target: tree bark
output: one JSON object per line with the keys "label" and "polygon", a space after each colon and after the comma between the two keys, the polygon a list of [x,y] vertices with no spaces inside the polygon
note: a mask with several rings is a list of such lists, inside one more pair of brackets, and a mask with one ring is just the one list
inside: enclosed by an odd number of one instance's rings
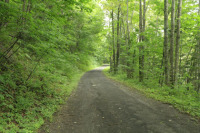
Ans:
{"label": "tree bark", "polygon": [[6,57],[9,53],[14,47],[17,43],[19,39],[18,35],[16,39],[11,46],[4,52],[3,53],[0,57],[0,62],[2,58],[5,57],[6,59]]}
{"label": "tree bark", "polygon": [[[142,20],[143,26],[142,24],[143,31],[141,32],[145,32],[146,20],[146,16],[145,18],[146,14],[146,0],[144,0],[143,3],[143,22]],[[143,42],[145,39],[144,34],[142,37],[143,37]]]}
{"label": "tree bark", "polygon": [[168,67],[168,0],[164,0],[164,52],[163,50],[164,58],[164,68],[165,80],[165,84],[168,85],[169,85],[168,70],[169,70]]}
{"label": "tree bark", "polygon": [[31,8],[31,0],[29,0],[28,3],[27,7],[26,12],[29,12],[30,14]]}
{"label": "tree bark", "polygon": [[[139,42],[142,42],[142,34],[141,36],[142,32],[142,28],[143,30],[142,26],[143,22],[142,24],[142,0],[140,0],[140,4],[139,15],[139,34],[140,32],[139,38]],[[142,75],[141,70],[141,64],[142,60],[141,56],[142,48],[140,45],[139,50],[139,80],[141,80],[141,73]]]}
{"label": "tree bark", "polygon": [[[134,47],[134,51],[132,57],[133,57],[132,62],[132,70],[131,68],[132,75],[135,71],[134,67],[135,63],[136,51],[136,50]],[[132,23],[133,20],[134,10],[132,11],[131,20],[131,30],[130,28],[131,32],[135,32],[133,30],[133,21]],[[135,0],[134,6],[135,8],[136,2]],[[134,77],[134,75],[131,76]],[[137,43],[137,38],[136,41]]]}
{"label": "tree bark", "polygon": [[[199,39],[198,37],[197,42],[198,48],[198,52],[197,56],[198,54],[197,61],[197,66],[198,64],[197,71],[198,75],[197,79],[198,83],[196,84],[198,84],[197,88],[197,92],[199,92],[200,90],[200,32],[198,34]],[[198,14],[200,17],[200,0],[199,1],[199,9]],[[197,28],[199,28],[199,32],[200,30],[200,26]]]}
{"label": "tree bark", "polygon": [[170,47],[170,51],[169,55],[170,57],[169,56],[170,62],[170,85],[173,86],[174,82],[174,39],[175,25],[175,0],[172,0],[171,15],[171,38]]}
{"label": "tree bark", "polygon": [[177,33],[176,42],[175,57],[175,65],[174,78],[174,82],[175,84],[173,85],[177,86],[178,85],[178,81],[179,67],[179,54],[180,40],[180,31],[181,21],[180,19],[182,7],[182,0],[178,0],[178,8],[177,23]]}
{"label": "tree bark", "polygon": [[26,82],[29,80],[36,69],[39,64],[41,59],[42,59],[43,55],[37,60],[39,61],[36,61],[36,63],[34,67],[30,73],[29,74],[26,80]]}
{"label": "tree bark", "polygon": [[111,13],[112,17],[112,37],[113,41],[112,39],[113,43],[112,41],[113,45],[112,49],[113,47],[113,66],[114,72],[116,72],[116,68],[115,59],[115,37],[114,33],[115,35],[114,26],[114,13],[112,9],[112,15]]}
{"label": "tree bark", "polygon": [[[109,40],[110,43],[108,44],[111,44],[111,45],[109,45],[109,53],[110,57],[109,55],[110,63],[110,73],[113,71],[112,60],[112,44],[111,41]],[[110,24],[111,26],[110,22],[110,18],[109,21],[109,30],[110,28]],[[109,38],[111,38],[110,36]]]}
{"label": "tree bark", "polygon": [[[145,12],[146,6],[145,8],[146,4],[146,0],[143,1],[143,12],[142,9],[142,0],[140,0],[140,6],[139,19],[140,39],[139,38],[140,42],[143,42],[144,40],[144,35],[141,35],[144,33],[145,29]],[[144,76],[144,47],[143,45],[139,47],[139,81],[142,82],[143,82]]]}
{"label": "tree bark", "polygon": [[130,43],[129,28],[129,24],[128,19],[129,13],[128,6],[129,2],[128,4],[129,1],[128,0],[126,1],[127,7],[127,16],[126,20],[127,24],[126,39],[127,53],[127,59],[126,57],[127,65],[127,78],[132,78],[132,74],[133,75],[131,70],[130,55],[130,50],[129,52],[131,45],[130,47]]}
{"label": "tree bark", "polygon": [[118,9],[117,22],[117,49],[116,62],[116,71],[118,71],[119,62],[120,54],[120,49],[119,36],[119,21],[120,17],[119,19],[120,11],[120,5],[119,3]]}
{"label": "tree bark", "polygon": [[[22,12],[25,13],[26,11],[25,6],[26,8],[26,0],[22,0],[23,3],[22,8]],[[23,13],[21,18],[22,22],[23,27],[24,26],[25,20],[24,14]]]}

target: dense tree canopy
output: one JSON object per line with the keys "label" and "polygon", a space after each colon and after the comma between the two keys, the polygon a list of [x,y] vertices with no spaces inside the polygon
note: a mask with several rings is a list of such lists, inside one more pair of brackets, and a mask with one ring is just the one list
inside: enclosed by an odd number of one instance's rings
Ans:
{"label": "dense tree canopy", "polygon": [[[195,0],[190,0],[182,2],[182,0],[175,1],[173,0],[154,1],[138,0],[112,0],[104,3],[105,10],[110,13],[110,31],[107,39],[111,41],[110,46],[112,46],[111,59],[111,71],[126,72],[128,78],[139,79],[140,82],[145,82],[152,81],[162,86],[164,84],[172,88],[176,88],[182,85],[192,88],[198,92],[200,89],[199,70],[200,72],[199,61],[199,17],[199,1]],[[115,59],[115,55],[119,56],[119,51],[121,56]]]}

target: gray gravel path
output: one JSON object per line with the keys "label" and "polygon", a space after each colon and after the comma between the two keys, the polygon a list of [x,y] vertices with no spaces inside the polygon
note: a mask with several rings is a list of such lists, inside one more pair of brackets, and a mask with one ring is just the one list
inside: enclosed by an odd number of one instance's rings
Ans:
{"label": "gray gravel path", "polygon": [[53,123],[47,124],[40,130],[40,132],[61,133],[200,133],[200,123],[194,121],[192,118],[185,114],[180,113],[170,105],[162,103],[146,97],[142,94],[135,90],[131,90],[128,88],[105,77],[101,70],[106,67],[104,66],[88,72],[84,74],[84,75],[81,79],[77,89],[70,97],[67,102],[59,112],[55,114],[54,121]]}

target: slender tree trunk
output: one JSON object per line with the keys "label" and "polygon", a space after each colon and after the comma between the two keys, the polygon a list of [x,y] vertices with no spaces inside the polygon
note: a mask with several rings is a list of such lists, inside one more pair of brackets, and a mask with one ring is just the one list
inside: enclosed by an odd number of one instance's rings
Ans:
{"label": "slender tree trunk", "polygon": [[[23,3],[22,8],[22,12],[25,13],[26,11],[25,6],[26,8],[26,0],[22,0]],[[23,27],[25,23],[25,18],[23,13],[21,18],[22,22]]]}
{"label": "slender tree trunk", "polygon": [[[147,10],[146,5],[146,0],[143,0],[143,21],[142,19],[143,24],[142,29],[143,27],[142,31],[143,33],[144,34],[146,26],[146,8]],[[144,46],[142,46],[142,58],[141,67],[142,65],[141,72],[141,77],[140,82],[143,82],[144,78],[144,73],[145,75],[144,70]],[[145,37],[143,34],[142,38],[142,41],[145,42]]]}
{"label": "slender tree trunk", "polygon": [[113,45],[113,64],[114,74],[116,71],[116,65],[115,62],[116,64],[115,59],[116,61],[115,56],[115,37],[114,33],[115,35],[114,22],[114,13],[112,9],[112,35],[113,43],[112,41]]}
{"label": "slender tree trunk", "polygon": [[126,1],[127,7],[127,16],[126,20],[127,24],[126,39],[127,53],[127,59],[126,57],[127,65],[127,78],[132,78],[131,66],[130,61],[130,50],[129,52],[130,48],[130,43],[129,28],[128,16],[129,14],[128,6],[129,2],[128,4],[129,1],[128,0]]}
{"label": "slender tree trunk", "polygon": [[[142,20],[143,24],[143,27],[142,25],[143,31],[141,32],[145,32],[146,20],[146,16],[145,18],[146,14],[146,0],[143,0],[143,22]],[[144,34],[142,37],[143,37],[143,42],[145,39]]]}
{"label": "slender tree trunk", "polygon": [[26,0],[20,0],[23,2],[22,11],[25,12],[26,2]]}
{"label": "slender tree trunk", "polygon": [[[113,70],[112,57],[112,41],[111,40],[113,39],[109,39],[109,45],[110,43],[109,48],[109,53],[110,57],[109,55],[110,63],[110,74]],[[109,30],[110,28],[110,24],[111,26],[110,22],[110,18],[109,21]],[[111,38],[110,36],[109,38]]]}
{"label": "slender tree trunk", "polygon": [[[142,13],[142,0],[140,0],[140,6],[139,19],[140,39],[139,38],[140,42],[144,41],[144,36],[141,34],[144,32],[145,28],[144,29],[145,23],[145,5],[146,1],[144,0],[143,11]],[[139,81],[142,82],[143,82],[144,74],[143,69],[144,71],[144,46],[140,46],[139,49]]]}
{"label": "slender tree trunk", "polygon": [[[133,57],[132,62],[132,67],[131,71],[132,73],[132,77],[134,77],[133,73],[135,72],[134,66],[135,64],[136,50],[134,47],[134,51],[132,57]],[[133,21],[134,10],[132,11],[131,20],[131,32],[135,32],[133,30],[133,24],[132,19]],[[134,6],[135,8],[136,2],[135,0]],[[137,38],[136,41],[137,43]],[[133,41],[133,43],[134,43],[134,42]]]}
{"label": "slender tree trunk", "polygon": [[119,19],[120,11],[120,3],[118,9],[117,22],[117,49],[116,62],[116,71],[118,71],[119,62],[120,54],[120,49],[119,36],[119,21],[120,17]]}
{"label": "slender tree trunk", "polygon": [[[111,72],[113,71],[113,64],[112,59],[112,55],[110,52],[110,73]],[[111,53],[112,49],[112,45],[111,47],[110,45],[109,50]]]}
{"label": "slender tree trunk", "polygon": [[[110,61],[110,72],[112,72],[112,60],[111,56],[109,57]],[[111,50],[110,48],[109,50]]]}
{"label": "slender tree trunk", "polygon": [[177,86],[178,82],[179,67],[179,54],[180,40],[180,31],[181,21],[180,19],[182,7],[182,0],[178,0],[178,8],[177,23],[177,33],[176,42],[175,57],[175,69],[174,73],[175,77],[174,75],[175,86]]}
{"label": "slender tree trunk", "polygon": [[[199,92],[200,90],[200,31],[198,34],[198,38],[199,37],[197,41],[198,48],[198,52],[197,56],[198,54],[197,61],[197,65],[198,65],[197,69],[198,73],[197,71],[198,75],[197,80],[198,81],[197,85],[198,83],[197,92]],[[199,1],[199,9],[198,14],[200,17],[200,0]],[[200,25],[199,27],[199,32],[200,30]]]}
{"label": "slender tree trunk", "polygon": [[29,12],[30,14],[31,8],[31,0],[29,0],[28,3],[26,11],[28,13]]}
{"label": "slender tree trunk", "polygon": [[174,81],[174,39],[175,25],[175,0],[172,0],[171,15],[171,36],[170,40],[171,38],[170,47],[170,55],[169,53],[170,58],[169,56],[170,62],[170,83],[173,87]]}
{"label": "slender tree trunk", "polygon": [[0,62],[1,64],[1,60],[3,57],[7,59],[6,57],[9,53],[14,47],[17,43],[19,39],[18,35],[16,39],[11,46],[4,52],[3,53],[0,57]]}
{"label": "slender tree trunk", "polygon": [[168,0],[164,0],[164,52],[163,50],[164,54],[163,52],[164,56],[164,68],[165,80],[165,84],[168,85],[169,85],[168,70],[169,70],[168,67]]}
{"label": "slender tree trunk", "polygon": [[8,59],[14,55],[16,52],[17,54],[17,52],[21,47],[21,45],[19,45],[17,49],[14,51],[13,52],[13,53],[9,55],[7,59]]}
{"label": "slender tree trunk", "polygon": [[[142,0],[140,0],[140,4],[139,15],[139,34],[140,32],[139,38],[139,42],[142,42],[142,34],[141,36],[142,32],[142,28],[143,30],[142,25]],[[141,70],[141,62],[142,58],[141,57],[142,48],[140,45],[139,50],[139,81],[141,78],[141,73],[142,75]]]}
{"label": "slender tree trunk", "polygon": [[40,62],[41,58],[42,60],[43,54],[38,60],[37,62],[36,60],[36,63],[34,67],[28,76],[26,80],[26,82],[30,79],[32,75],[35,71]]}

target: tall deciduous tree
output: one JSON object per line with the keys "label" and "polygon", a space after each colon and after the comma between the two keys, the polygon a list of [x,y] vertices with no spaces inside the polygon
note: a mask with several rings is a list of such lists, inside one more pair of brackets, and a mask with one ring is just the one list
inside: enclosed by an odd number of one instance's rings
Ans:
{"label": "tall deciduous tree", "polygon": [[[197,90],[199,93],[200,89],[200,32],[198,34],[199,38],[198,39],[198,49],[199,53],[198,56],[199,54],[198,59],[198,90]],[[200,0],[199,1],[199,6],[198,15],[200,18]],[[199,32],[200,30],[200,26],[197,28],[199,28]]]}
{"label": "tall deciduous tree", "polygon": [[[139,36],[139,40],[141,43],[143,39],[142,35],[143,29],[143,21],[142,23],[143,19],[142,14],[143,16],[142,11],[142,0],[140,0],[140,4],[138,5],[140,5],[139,10],[139,30],[140,34]],[[139,49],[139,81],[142,82],[143,78],[143,74],[142,70],[143,64],[142,65],[143,61],[143,52],[142,54],[143,50],[143,46],[140,46]]]}
{"label": "tall deciduous tree", "polygon": [[112,46],[113,52],[113,62],[112,60],[113,63],[113,68],[115,73],[116,71],[116,65],[115,52],[115,34],[114,21],[114,13],[113,8],[111,13],[112,21],[112,42],[113,46],[112,44],[113,48]]}
{"label": "tall deciduous tree", "polygon": [[[112,62],[113,60],[113,54],[116,54],[116,69],[120,73],[126,73],[126,77],[131,78],[133,77],[140,82],[148,83],[149,82],[159,83],[160,86],[164,84],[173,88],[174,87],[181,84],[185,84],[190,85],[198,90],[197,83],[199,80],[199,46],[199,33],[197,29],[199,18],[197,14],[198,5],[190,1],[184,1],[183,8],[181,6],[182,1],[170,0],[159,1],[141,0],[126,0],[122,1],[116,0],[111,0],[107,3],[117,3],[108,10],[114,9],[114,27],[115,33],[110,32],[109,40],[113,40],[113,35],[115,35],[116,44],[113,45],[113,41],[110,42],[111,46],[116,48],[116,53],[113,53],[113,49],[111,50],[112,56]],[[184,10],[182,16],[180,10]],[[163,15],[162,11],[164,11],[164,19],[162,19]],[[130,14],[130,10],[135,13]],[[169,18],[171,22],[168,26]],[[110,27],[110,31],[112,31],[113,27]],[[164,38],[163,35],[163,26],[164,28]],[[197,40],[198,43],[193,43]],[[198,0],[191,0],[196,2]],[[119,8],[119,2],[121,7]],[[139,16],[139,19],[135,18]],[[149,9],[147,13],[147,8]]]}
{"label": "tall deciduous tree", "polygon": [[170,52],[169,56],[170,62],[170,84],[173,85],[174,83],[174,39],[175,25],[175,0],[172,0],[171,13],[171,34],[170,41],[171,39],[170,46]]}
{"label": "tall deciduous tree", "polygon": [[168,70],[169,72],[168,63],[168,0],[164,0],[164,47],[163,51],[164,65],[165,82],[166,85],[169,85],[169,78],[168,73],[169,75]]}
{"label": "tall deciduous tree", "polygon": [[118,7],[117,20],[117,48],[116,61],[116,70],[118,71],[119,62],[120,54],[120,45],[119,38],[120,40],[119,36],[120,37],[119,31],[120,25],[120,3]]}
{"label": "tall deciduous tree", "polygon": [[145,37],[144,37],[146,18],[145,20],[146,12],[146,0],[143,0],[143,10],[142,7],[142,0],[140,0],[140,4],[139,19],[139,27],[140,35],[139,39],[141,44],[140,43],[139,52],[139,81],[142,82],[143,82],[144,76],[144,44],[141,42],[144,42]]}
{"label": "tall deciduous tree", "polygon": [[182,5],[182,0],[178,0],[178,8],[177,23],[177,31],[176,42],[175,57],[175,63],[174,78],[174,82],[176,86],[178,81],[179,67],[179,54],[180,40],[180,33],[181,21],[181,17],[180,19],[181,15]]}
{"label": "tall deciduous tree", "polygon": [[127,10],[126,17],[126,22],[127,26],[126,31],[126,40],[127,54],[127,59],[126,57],[127,65],[127,78],[132,78],[133,75],[131,69],[131,63],[129,58],[131,54],[130,53],[130,47],[131,49],[130,41],[129,26],[129,17],[128,19],[129,15],[129,11],[128,7],[129,3],[129,0],[126,0],[126,5],[127,9],[125,10]]}

